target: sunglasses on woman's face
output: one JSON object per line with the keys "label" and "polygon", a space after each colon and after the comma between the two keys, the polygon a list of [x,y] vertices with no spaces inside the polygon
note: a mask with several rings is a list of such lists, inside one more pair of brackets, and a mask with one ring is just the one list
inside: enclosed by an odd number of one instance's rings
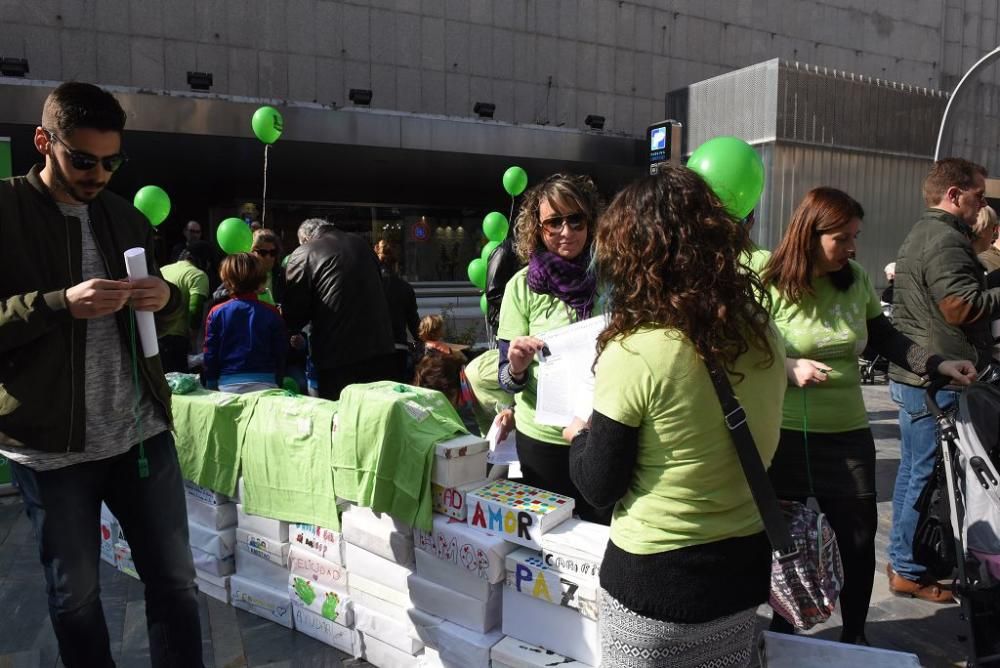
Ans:
{"label": "sunglasses on woman's face", "polygon": [[277,257],[279,252],[275,249],[271,249],[257,248],[253,252],[261,256],[266,256]]}
{"label": "sunglasses on woman's face", "polygon": [[581,212],[570,214],[562,215],[549,218],[541,221],[541,224],[547,233],[558,234],[562,229],[564,225],[568,226],[570,230],[578,232],[586,229],[587,223],[585,214]]}
{"label": "sunglasses on woman's face", "polygon": [[79,171],[89,171],[93,169],[100,163],[105,171],[112,173],[121,167],[128,159],[125,153],[121,152],[113,155],[99,158],[91,154],[75,150],[69,146],[53,132],[46,130],[50,139],[62,145],[66,150],[69,156],[70,162],[73,168]]}

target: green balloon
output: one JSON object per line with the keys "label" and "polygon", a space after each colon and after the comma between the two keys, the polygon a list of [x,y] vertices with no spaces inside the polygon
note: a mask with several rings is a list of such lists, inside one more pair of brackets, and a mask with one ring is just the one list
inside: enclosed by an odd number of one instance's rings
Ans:
{"label": "green balloon", "polygon": [[494,241],[489,241],[483,248],[481,252],[481,259],[488,263],[490,257],[492,253],[500,244],[500,242]]}
{"label": "green balloon", "polygon": [[287,376],[283,378],[282,385],[282,389],[288,392],[295,394],[301,394],[301,389],[297,381],[293,377]]}
{"label": "green balloon", "polygon": [[486,262],[481,258],[475,258],[469,263],[467,270],[469,279],[475,286],[481,290],[485,289],[487,270]]}
{"label": "green balloon", "polygon": [[491,241],[500,243],[506,239],[509,228],[508,220],[501,212],[494,211],[489,213],[484,217],[483,224],[483,231],[485,236]]}
{"label": "green balloon", "polygon": [[134,206],[142,212],[154,227],[159,225],[166,219],[169,214],[171,206],[169,197],[163,189],[157,186],[149,185],[141,188],[137,191],[134,197]]}
{"label": "green balloon", "polygon": [[485,293],[481,295],[480,302],[480,307],[483,314],[486,315],[488,310],[488,302]]}
{"label": "green balloon", "polygon": [[764,188],[764,167],[760,156],[747,142],[735,137],[723,136],[709,140],[697,148],[688,160],[687,167],[699,174],[714,191],[731,215],[742,220],[752,211],[759,201]]}
{"label": "green balloon", "polygon": [[505,171],[502,181],[505,189],[512,197],[518,196],[525,190],[528,180],[528,176],[524,169],[518,166],[512,166]]}
{"label": "green balloon", "polygon": [[282,116],[278,110],[270,106],[262,106],[256,110],[252,118],[251,125],[254,133],[259,140],[266,144],[272,144],[278,140],[282,133],[283,129],[283,120]]}
{"label": "green balloon", "polygon": [[231,217],[222,221],[217,229],[216,238],[221,249],[228,254],[245,253],[250,251],[252,247],[253,235],[248,225],[241,218]]}

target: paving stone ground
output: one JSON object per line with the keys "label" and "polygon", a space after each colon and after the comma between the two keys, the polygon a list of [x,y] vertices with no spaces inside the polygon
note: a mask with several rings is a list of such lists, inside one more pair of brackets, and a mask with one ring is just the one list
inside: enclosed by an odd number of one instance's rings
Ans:
{"label": "paving stone ground", "polygon": [[[889,399],[887,385],[864,386],[864,395],[877,445],[877,481],[879,516],[876,576],[867,634],[873,646],[915,652],[927,668],[964,666],[964,622],[960,619],[958,606],[930,604],[919,600],[894,597],[888,590],[885,574],[887,537],[891,520],[891,495],[899,454],[899,436],[895,407]],[[30,527],[17,497],[0,497],[0,642],[0,668],[62,667],[46,606],[43,577]],[[337,650],[297,633],[199,595],[205,663],[208,668],[360,667],[369,664],[349,658]],[[142,584],[101,562],[102,595],[117,665],[126,668],[149,666]],[[827,623],[812,630],[808,634],[835,640],[839,636],[840,618],[836,616]],[[760,625],[766,628],[768,612],[761,608]]]}

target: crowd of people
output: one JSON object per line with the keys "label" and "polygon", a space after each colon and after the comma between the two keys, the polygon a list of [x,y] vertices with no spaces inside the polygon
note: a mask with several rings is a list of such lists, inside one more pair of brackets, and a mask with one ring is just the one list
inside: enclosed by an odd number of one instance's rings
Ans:
{"label": "crowd of people", "polygon": [[[678,665],[750,665],[757,607],[768,600],[772,552],[712,382],[711,371],[721,369],[731,383],[774,488],[781,499],[815,498],[836,534],[844,566],[841,641],[866,645],[865,625],[875,576],[876,497],[875,446],[860,388],[858,357],[867,344],[891,361],[891,396],[900,407],[901,461],[895,484],[888,574],[891,591],[940,603],[953,600],[946,584],[931,581],[913,555],[914,503],[931,475],[935,451],[933,425],[922,396],[930,374],[945,375],[954,383],[936,397],[946,407],[991,359],[991,320],[1000,317],[1000,289],[988,287],[999,266],[995,214],[985,204],[985,169],[962,159],[938,160],[924,182],[925,213],[909,232],[895,261],[892,322],[884,314],[870,278],[854,258],[865,209],[847,193],[827,186],[806,193],[773,254],[751,244],[750,221],[734,217],[698,173],[670,165],[625,187],[607,205],[589,176],[555,173],[525,192],[509,241],[495,251],[489,283],[497,346],[471,359],[462,348],[446,341],[440,316],[418,317],[414,290],[399,275],[399,258],[390,243],[370,244],[323,219],[305,219],[285,265],[279,236],[257,228],[250,252],[228,255],[213,277],[212,251],[195,220],[163,272],[150,259],[148,279],[124,281],[123,249],[152,246],[151,228],[130,204],[104,189],[121,162],[125,115],[112,94],[87,84],[67,82],[47,97],[34,143],[45,164],[0,185],[0,219],[13,240],[0,263],[0,453],[7,457],[39,540],[53,624],[65,666],[109,665],[112,658],[97,585],[97,526],[101,500],[120,519],[145,586],[151,653],[166,665],[201,666],[201,639],[180,472],[173,446],[165,371],[189,371],[198,350],[204,386],[237,393],[280,387],[288,374],[317,397],[336,401],[347,384],[395,379],[442,391],[455,406],[471,406],[484,433],[494,421],[514,432],[524,483],[573,497],[580,518],[611,525],[600,578],[602,654],[605,666],[655,665],[668,655]],[[537,422],[538,360],[546,332],[596,315],[607,318],[595,350],[593,410],[562,429]],[[159,357],[138,355],[130,331],[131,310],[155,312],[161,337]],[[792,632],[791,626],[776,614],[771,629]]]}

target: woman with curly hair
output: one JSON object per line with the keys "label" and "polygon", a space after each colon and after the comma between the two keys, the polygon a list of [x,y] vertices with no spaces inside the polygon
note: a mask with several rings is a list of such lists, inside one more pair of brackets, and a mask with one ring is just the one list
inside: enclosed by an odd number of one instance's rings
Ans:
{"label": "woman with curly hair", "polygon": [[[858,358],[868,342],[876,352],[921,376],[935,369],[965,385],[976,372],[970,362],[945,362],[897,331],[882,313],[880,301],[865,270],[853,260],[864,211],[860,204],[846,193],[828,186],[809,190],[793,214],[788,228],[760,277],[771,298],[770,313],[783,338],[788,355],[786,366],[790,385],[785,396],[780,441],[769,475],[779,498],[803,501],[814,496],[836,535],[845,573],[839,604],[843,620],[841,642],[867,644],[864,631],[875,572],[875,536],[878,522],[875,481],[875,446],[862,395]],[[771,629],[791,633],[791,624],[775,614]],[[950,593],[938,590],[938,599],[950,599]]]}
{"label": "woman with curly hair", "polygon": [[596,280],[590,268],[593,230],[602,205],[598,191],[589,177],[556,173],[526,192],[514,227],[516,236],[515,247],[519,256],[528,266],[514,274],[506,286],[500,311],[497,339],[499,347],[498,379],[502,388],[515,396],[517,420],[516,442],[524,483],[576,499],[576,511],[585,520],[609,523],[609,509],[594,509],[579,495],[569,476],[568,451],[559,427],[536,424],[535,417],[538,366],[534,356],[544,346],[539,334],[591,317],[599,311],[595,306]]}
{"label": "woman with curly hair", "polygon": [[772,550],[751,494],[706,364],[725,369],[766,467],[778,444],[781,403],[786,384],[783,347],[756,295],[763,293],[758,278],[745,265],[751,245],[745,227],[731,216],[697,173],[671,165],[626,187],[615,197],[598,225],[594,247],[599,279],[608,290],[609,325],[599,336],[593,409],[589,427],[578,418],[563,433],[571,443],[570,471],[581,493],[595,506],[614,504],[611,531],[600,574],[602,667],[749,665],[755,634],[756,607],[768,599]]}

